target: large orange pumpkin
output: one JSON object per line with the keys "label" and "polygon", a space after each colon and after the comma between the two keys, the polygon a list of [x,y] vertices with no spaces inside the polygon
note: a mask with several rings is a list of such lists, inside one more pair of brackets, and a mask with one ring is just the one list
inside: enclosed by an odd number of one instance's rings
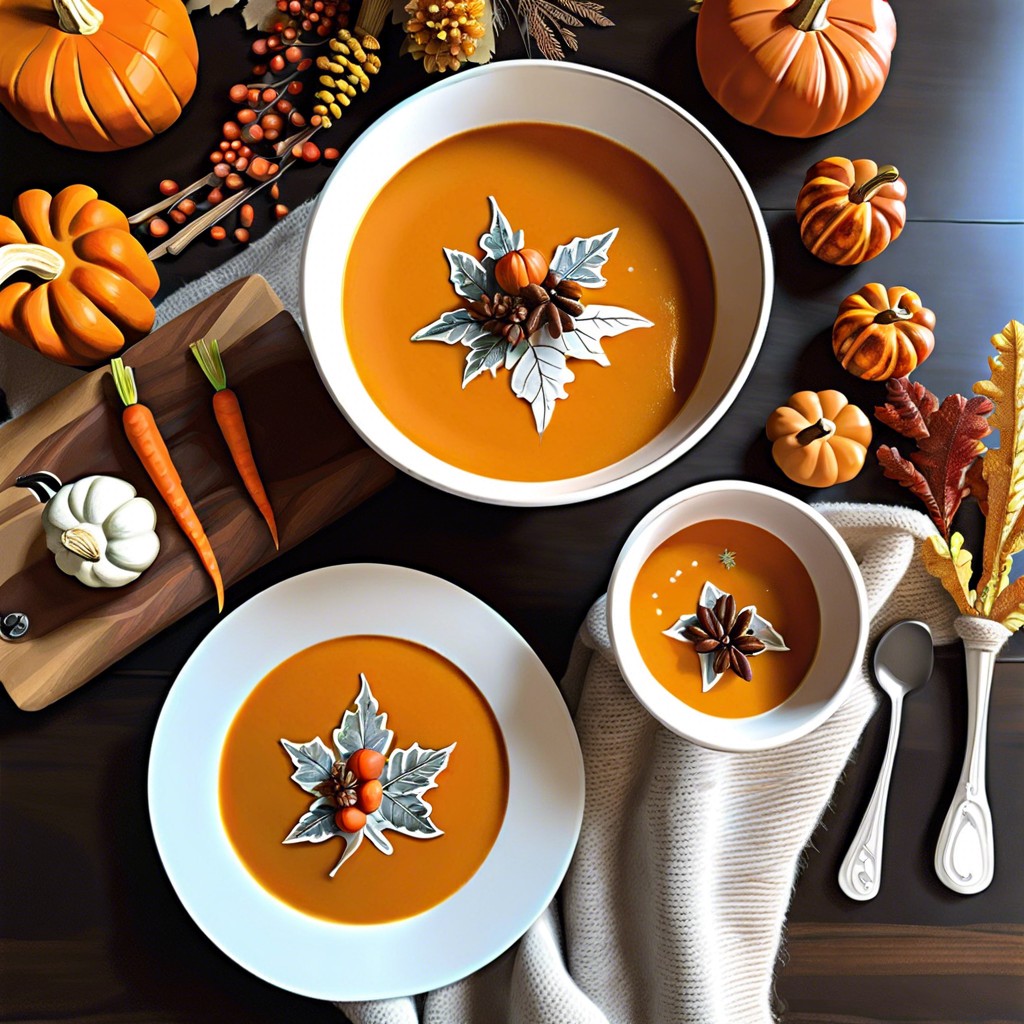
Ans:
{"label": "large orange pumpkin", "polygon": [[907,186],[896,168],[888,165],[879,168],[873,160],[849,160],[843,157],[832,157],[817,163],[809,169],[797,200],[796,209],[802,242],[810,252],[824,261],[838,265],[855,265],[874,258],[899,236],[905,226]]}
{"label": "large orange pumpkin", "polygon": [[886,80],[896,36],[895,18],[886,0],[731,0],[705,0],[700,7],[696,39],[698,67],[707,90],[732,116],[745,123],[782,136],[811,137],[831,131],[861,116],[876,100]]}
{"label": "large orange pumpkin", "polygon": [[[149,332],[155,318],[151,299],[159,287],[158,275],[141,244],[131,235],[126,216],[116,207],[97,198],[96,190],[83,185],[70,185],[54,197],[39,188],[22,193],[15,202],[14,217],[0,216],[0,331],[56,361],[77,366],[95,365],[116,354],[125,344]],[[3,284],[11,275],[25,271],[42,279],[42,284],[23,281]]]}
{"label": "large orange pumpkin", "polygon": [[0,0],[0,103],[23,125],[62,145],[90,151],[108,151],[139,145],[172,125],[195,89],[199,50],[182,0],[97,0],[98,7],[86,0]]}
{"label": "large orange pumpkin", "polygon": [[924,307],[918,294],[902,286],[886,287],[877,283],[869,283],[842,301],[833,329],[832,342],[835,356],[847,371],[865,380],[880,381],[909,375],[932,353],[935,343],[934,330],[936,319],[932,311]]}

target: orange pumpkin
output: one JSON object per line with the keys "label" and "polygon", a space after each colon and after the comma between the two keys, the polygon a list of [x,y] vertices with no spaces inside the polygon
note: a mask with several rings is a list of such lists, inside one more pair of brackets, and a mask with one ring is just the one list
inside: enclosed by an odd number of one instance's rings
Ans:
{"label": "orange pumpkin", "polygon": [[826,262],[838,265],[855,265],[874,258],[899,236],[905,224],[907,186],[896,168],[888,165],[879,168],[873,160],[852,160],[842,157],[832,157],[817,163],[808,170],[796,204],[796,210],[802,242],[810,252]]}
{"label": "orange pumpkin", "polygon": [[495,276],[499,285],[506,294],[517,295],[530,284],[540,284],[546,277],[549,269],[547,260],[537,249],[525,248],[507,253],[499,259],[495,267]]}
{"label": "orange pumpkin", "polygon": [[[116,207],[97,198],[96,190],[83,185],[70,185],[54,197],[40,189],[28,190],[16,198],[13,218],[0,215],[0,331],[56,361],[77,366],[95,365],[115,355],[125,344],[149,332],[154,320],[154,308],[150,300],[159,288],[158,274],[142,246],[130,233],[126,216]],[[20,280],[3,286],[8,277],[23,270],[37,276],[43,283],[31,283]]]}
{"label": "orange pumpkin", "polygon": [[869,283],[842,301],[833,329],[832,341],[834,354],[844,368],[855,376],[872,381],[884,381],[890,378],[907,376],[932,353],[935,341],[933,332],[936,318],[933,312],[923,306],[918,294],[902,286],[887,288],[881,284]]}
{"label": "orange pumpkin", "polygon": [[2,0],[0,8],[0,102],[24,127],[41,133],[58,144],[89,151],[109,151],[138,145],[171,126],[195,90],[199,50],[182,0],[98,0],[99,6],[84,0]]}
{"label": "orange pumpkin", "polygon": [[804,391],[792,395],[786,405],[776,409],[769,418],[766,429],[769,440],[773,441],[772,454],[775,461],[789,479],[801,484],[816,487],[825,487],[848,481],[856,476],[863,466],[872,435],[870,422],[862,410],[851,404],[839,391],[827,390],[822,392]]}
{"label": "orange pumpkin", "polygon": [[895,18],[886,0],[717,0],[708,0],[700,5],[696,39],[698,67],[707,90],[737,120],[781,136],[810,137],[832,131],[864,113],[877,100],[888,75],[896,34]]}

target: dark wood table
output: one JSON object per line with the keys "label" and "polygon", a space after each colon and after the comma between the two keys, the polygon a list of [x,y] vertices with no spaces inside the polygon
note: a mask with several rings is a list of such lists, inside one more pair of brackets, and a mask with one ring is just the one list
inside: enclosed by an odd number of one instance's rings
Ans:
{"label": "dark wood table", "polygon": [[[684,105],[723,141],[750,179],[766,216],[776,260],[777,285],[768,337],[755,371],[732,411],[694,451],[649,481],[607,499],[569,508],[521,510],[472,505],[404,477],[337,524],[232,589],[232,604],[303,570],[353,560],[401,563],[438,574],[477,594],[510,620],[558,676],[588,605],[603,591],[620,544],[644,511],[688,483],[740,475],[816,500],[869,500],[907,504],[907,495],[870,466],[848,486],[811,494],[791,486],[772,465],[762,428],[770,410],[797,389],[837,387],[869,407],[879,391],[848,378],[830,356],[829,330],[839,299],[870,279],[917,289],[938,315],[938,349],[917,377],[940,395],[965,390],[986,374],[987,339],[1013,317],[1024,318],[1024,7],[1016,0],[901,0],[896,6],[900,35],[886,92],[866,117],[824,139],[801,141],[770,137],[732,121],[703,91],[694,60],[694,23],[684,0],[608,0],[617,29],[582,32],[581,60],[634,77]],[[212,605],[195,612],[94,682],[46,711],[27,715],[0,698],[0,1006],[8,1021],[102,1024],[293,1020],[337,1022],[335,1008],[279,991],[249,975],[210,944],[179,905],[159,862],[149,829],[145,784],[150,735],[168,687],[190,652],[217,621]],[[998,848],[995,882],[985,893],[965,899],[941,887],[932,870],[933,847],[959,771],[964,742],[965,704],[962,650],[940,649],[930,685],[909,700],[890,804],[884,879],[878,899],[859,905],[841,896],[835,873],[876,777],[888,724],[884,710],[873,720],[813,841],[796,888],[775,990],[785,1023],[1024,1021],[1024,668],[1014,665],[1012,644],[995,676],[988,768]],[[248,71],[241,21],[231,13],[212,18],[194,16],[202,57],[199,91],[177,126],[143,149],[105,157],[65,153],[0,115],[0,210],[23,188],[88,181],[127,210],[150,204],[161,177],[190,181],[224,118],[227,88]],[[818,263],[801,248],[791,210],[806,166],[833,153],[897,163],[910,185],[910,224],[897,244],[865,267],[843,270]],[[387,63],[370,94],[352,107],[334,133],[342,147],[391,104],[430,83],[410,59],[397,60],[394,31],[385,40]],[[201,243],[161,269],[166,292],[224,260],[238,247]],[[319,188],[330,169],[318,167],[290,175],[282,198],[292,206]],[[511,29],[501,55],[517,55]]]}

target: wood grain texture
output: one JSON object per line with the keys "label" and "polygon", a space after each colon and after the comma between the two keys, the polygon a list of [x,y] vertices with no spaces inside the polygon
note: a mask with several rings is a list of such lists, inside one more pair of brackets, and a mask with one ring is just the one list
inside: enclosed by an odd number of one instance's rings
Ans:
{"label": "wood grain texture", "polygon": [[[35,711],[58,699],[210,597],[213,588],[192,547],[163,503],[124,436],[119,403],[108,367],[91,372],[35,410],[0,429],[0,613],[23,611],[32,623],[27,637],[15,643],[0,641],[0,679],[19,707]],[[254,452],[278,522],[282,552],[309,536],[390,480],[394,470],[362,443],[325,393],[298,327],[261,277],[239,280],[127,351],[125,363],[134,368],[141,401],[151,408],[186,489],[215,550],[227,587],[278,554],[236,471],[211,409],[212,391],[187,347],[197,337],[218,337],[232,386],[243,406]],[[14,485],[19,475],[42,470],[53,472],[65,483],[97,472],[127,479],[157,507],[161,552],[155,564],[127,588],[91,589],[58,571],[41,535],[40,505],[31,493]]]}

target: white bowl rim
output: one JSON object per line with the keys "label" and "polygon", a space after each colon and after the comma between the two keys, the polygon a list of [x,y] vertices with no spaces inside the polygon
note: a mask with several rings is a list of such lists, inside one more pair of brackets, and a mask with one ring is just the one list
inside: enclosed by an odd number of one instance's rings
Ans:
{"label": "white bowl rim", "polygon": [[[652,461],[612,479],[566,491],[554,489],[575,479],[584,480],[587,475],[550,481],[510,481],[463,470],[415,445],[418,459],[424,468],[397,457],[374,433],[349,413],[328,376],[313,343],[311,323],[318,319],[308,285],[307,265],[314,228],[332,178],[342,174],[347,163],[369,135],[424,94],[441,91],[477,77],[537,67],[536,59],[500,60],[466,70],[435,83],[401,101],[367,127],[347,149],[318,196],[307,225],[300,261],[299,296],[307,345],[325,387],[344,416],[368,446],[410,476],[429,485],[467,499],[511,507],[547,507],[587,501],[618,492],[652,476],[681,457],[707,435],[731,407],[750,374],[766,335],[774,288],[774,269],[766,226],[749,182],[727,150],[694,116],[658,91],[621,75],[569,61],[543,62],[543,68],[607,79],[635,91],[664,106],[698,132],[718,154],[740,190],[758,240],[761,286],[756,324],[745,353],[731,381],[714,406],[694,426],[686,436]],[[449,479],[440,480],[428,467],[438,467]]]}
{"label": "white bowl rim", "polygon": [[[518,940],[552,901],[568,869],[578,841],[584,812],[585,768],[575,726],[561,690],[528,642],[500,613],[474,594],[437,575],[390,563],[354,562],[320,567],[279,581],[232,610],[195,648],[167,694],[151,739],[147,778],[147,798],[150,826],[160,859],[174,892],[196,925],[223,952],[249,972],[278,987],[312,998],[357,1001],[407,996],[453,983],[489,964]],[[221,823],[216,780],[202,797],[182,779],[194,769],[174,773],[173,788],[186,791],[195,806],[188,821],[203,855],[201,870],[182,856],[183,843],[168,826],[180,813],[158,799],[168,784],[167,764],[177,756],[168,749],[178,734],[183,689],[223,717],[222,726],[203,725],[217,732],[216,750],[192,736],[189,763],[210,761],[218,774],[223,735],[254,686],[280,659],[257,645],[253,658],[266,666],[252,678],[239,670],[241,696],[196,683],[197,667],[234,630],[313,581],[332,587],[343,603],[355,600],[353,587],[361,582],[378,591],[401,595],[406,584],[418,593],[428,589],[435,600],[390,625],[361,622],[353,629],[335,621],[330,601],[321,615],[304,616],[296,601],[284,611],[301,623],[302,618],[331,618],[331,624],[309,623],[310,638],[280,629],[274,644],[291,653],[334,636],[374,634],[401,638],[430,647],[441,629],[453,644],[442,655],[471,677],[499,722],[509,760],[509,799],[497,839],[476,873],[455,893],[419,915],[379,924],[347,925],[313,917],[279,899],[257,881],[234,850]],[[386,941],[402,942],[406,932],[418,934],[440,918],[447,929],[492,903],[515,906],[503,916],[483,914],[488,939],[470,938],[458,927],[443,964],[417,965],[415,983],[395,985],[394,976],[365,978],[356,968],[339,977],[286,965],[282,953],[268,961],[267,942],[261,939],[258,953],[239,949],[238,925],[211,909],[206,893],[195,894],[197,870],[206,878],[229,885],[235,898],[262,926],[271,921],[288,930],[286,938],[309,942],[319,952],[371,953]],[[559,739],[549,747],[551,759],[522,757],[522,747],[536,742],[536,730],[524,730],[518,708],[495,698],[499,683],[467,668],[483,656],[445,616],[457,605],[486,640],[487,650],[501,649],[506,659],[496,678],[517,672],[525,676],[522,685],[547,708],[542,731]],[[523,764],[532,772],[555,765],[560,799],[543,815],[558,821],[540,832],[524,861],[522,850],[526,816],[537,814],[534,788],[523,784]],[[510,859],[516,860],[517,884],[492,888],[485,876]],[[229,875],[211,875],[211,864],[226,867]],[[371,609],[360,617],[374,619],[381,613]],[[522,867],[526,861],[534,865],[532,875]],[[346,980],[349,973],[360,977],[356,984]],[[216,835],[207,832],[216,819]]]}
{"label": "white bowl rim", "polygon": [[[870,611],[862,575],[851,551],[835,528],[812,506],[780,490],[743,480],[719,480],[693,485],[666,498],[644,516],[627,537],[614,566],[608,590],[608,628],[614,654],[622,676],[637,700],[667,729],[701,746],[729,752],[756,752],[788,745],[808,734],[828,720],[845,701],[862,668],[870,621]],[[645,666],[643,672],[632,673],[621,651],[636,648],[630,621],[630,599],[637,574],[626,570],[627,557],[661,517],[685,501],[708,494],[756,494],[776,501],[801,515],[824,535],[847,570],[856,597],[857,633],[854,654],[830,697],[812,714],[799,724],[760,740],[735,735],[731,743],[682,726],[653,707],[646,697],[650,687],[667,692]],[[744,719],[723,719],[705,714],[709,733],[721,722],[743,723]],[[770,714],[783,704],[764,713]]]}

